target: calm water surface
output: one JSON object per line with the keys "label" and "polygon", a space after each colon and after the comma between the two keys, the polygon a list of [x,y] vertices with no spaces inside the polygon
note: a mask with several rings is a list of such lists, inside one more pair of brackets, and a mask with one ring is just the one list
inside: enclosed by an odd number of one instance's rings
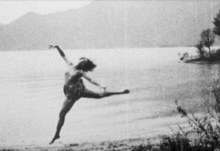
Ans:
{"label": "calm water surface", "polygon": [[[141,137],[146,137],[159,131],[161,127],[169,129],[168,125],[176,121],[165,120],[170,117],[174,116],[175,105],[174,100],[179,100],[180,103],[190,110],[198,110],[210,90],[211,84],[214,79],[218,79],[219,75],[220,69],[218,64],[207,65],[203,64],[188,64],[180,63],[178,53],[189,52],[194,54],[195,48],[148,48],[144,49],[120,49],[98,50],[65,50],[66,55],[76,63],[79,58],[84,56],[90,58],[97,64],[97,68],[89,76],[103,85],[107,86],[109,91],[114,91],[126,89],[130,89],[131,93],[127,95],[114,96],[97,100],[93,99],[81,99],[75,103],[72,109],[67,115],[64,127],[61,132],[61,138],[57,142],[65,143],[70,142],[101,141],[123,139]],[[0,70],[0,94],[1,98],[0,113],[0,145],[32,143],[48,143],[53,137],[58,119],[58,115],[62,104],[65,98],[63,93],[64,73],[68,68],[56,50],[49,50],[47,51],[14,51],[0,52],[1,67]],[[98,92],[99,88],[96,87],[84,80],[86,87]]]}

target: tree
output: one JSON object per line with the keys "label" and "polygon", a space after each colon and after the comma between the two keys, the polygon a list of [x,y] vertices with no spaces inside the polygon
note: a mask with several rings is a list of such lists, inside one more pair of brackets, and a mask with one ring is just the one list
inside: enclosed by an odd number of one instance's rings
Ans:
{"label": "tree", "polygon": [[215,38],[215,34],[210,30],[212,29],[205,29],[207,30],[203,30],[201,34],[201,40],[205,47],[206,46],[209,50],[209,54],[211,58],[211,49],[209,48],[213,45]]}
{"label": "tree", "polygon": [[199,55],[201,56],[199,57],[205,57],[205,52],[204,48],[203,50],[204,46],[202,41],[199,41],[195,46],[198,50]]}
{"label": "tree", "polygon": [[219,10],[219,15],[218,13],[214,19],[214,22],[213,23],[215,27],[214,26],[213,31],[216,35],[220,36],[220,12]]}

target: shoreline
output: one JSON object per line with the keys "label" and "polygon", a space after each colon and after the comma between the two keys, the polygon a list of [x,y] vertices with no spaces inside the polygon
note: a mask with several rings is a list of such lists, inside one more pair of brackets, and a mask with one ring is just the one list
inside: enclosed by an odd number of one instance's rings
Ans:
{"label": "shoreline", "polygon": [[134,138],[122,140],[110,141],[93,142],[73,143],[55,143],[51,145],[47,144],[36,145],[32,144],[26,145],[16,145],[8,147],[0,147],[0,150],[9,150],[24,151],[22,150],[35,151],[40,150],[40,151],[44,150],[47,151],[66,150],[71,151],[69,150],[84,151],[88,151],[107,150],[120,150],[129,151],[141,145],[147,145],[149,142],[153,144],[158,144],[159,142],[160,136],[154,136],[156,137],[148,138]]}
{"label": "shoreline", "polygon": [[161,136],[168,136],[172,135],[172,130],[176,131],[178,127],[180,124],[183,128],[187,128],[187,120],[184,118],[182,118],[178,115],[173,115],[175,116],[155,119],[158,120],[156,129],[148,129],[147,132],[148,132],[146,137],[136,137],[124,139],[116,140],[110,140],[106,141],[106,140],[100,141],[96,141],[74,142],[62,142],[61,140],[57,140],[54,144],[49,145],[49,142],[35,142],[27,143],[23,142],[23,144],[16,144],[0,145],[0,150],[14,150],[19,151],[28,150],[33,151],[40,150],[51,151],[66,150],[87,151],[108,150],[120,150],[129,151],[141,145],[145,145],[149,144],[149,142],[154,145],[159,144]]}

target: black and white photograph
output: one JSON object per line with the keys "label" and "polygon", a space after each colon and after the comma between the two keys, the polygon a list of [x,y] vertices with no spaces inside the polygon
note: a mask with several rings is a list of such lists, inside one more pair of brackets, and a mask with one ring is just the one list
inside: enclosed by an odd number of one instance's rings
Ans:
{"label": "black and white photograph", "polygon": [[220,151],[220,0],[99,0],[0,0],[0,103],[0,150],[5,151],[118,151]]}

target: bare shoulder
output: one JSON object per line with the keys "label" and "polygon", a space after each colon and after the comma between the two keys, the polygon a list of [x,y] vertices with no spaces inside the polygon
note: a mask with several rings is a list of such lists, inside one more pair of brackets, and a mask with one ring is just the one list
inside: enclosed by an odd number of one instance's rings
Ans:
{"label": "bare shoulder", "polygon": [[87,74],[81,70],[80,70],[77,72],[83,76]]}
{"label": "bare shoulder", "polygon": [[85,76],[84,75],[86,74],[84,72],[80,70],[76,70],[75,73],[77,75]]}
{"label": "bare shoulder", "polygon": [[74,70],[75,73],[79,74],[83,74],[84,73],[80,70]]}
{"label": "bare shoulder", "polygon": [[90,79],[85,72],[81,71],[81,74],[84,78],[89,79]]}

